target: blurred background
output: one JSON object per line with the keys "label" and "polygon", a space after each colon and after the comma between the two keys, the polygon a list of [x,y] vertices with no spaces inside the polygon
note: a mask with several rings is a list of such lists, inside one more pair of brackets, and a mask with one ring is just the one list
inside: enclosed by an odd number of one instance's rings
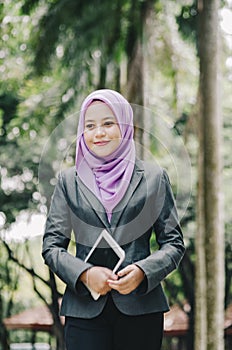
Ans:
{"label": "blurred background", "polygon": [[[44,225],[57,174],[61,168],[73,166],[75,157],[75,138],[80,106],[85,96],[95,89],[110,88],[120,92],[133,104],[135,123],[135,136],[139,156],[146,159],[152,156],[168,170],[176,198],[186,245],[186,254],[178,270],[170,275],[163,283],[170,302],[171,311],[165,315],[164,350],[184,349],[211,350],[232,349],[232,193],[231,186],[232,164],[231,144],[232,122],[231,114],[232,70],[232,1],[162,0],[85,0],[0,0],[0,232],[0,350],[54,349],[63,350],[63,319],[59,317],[59,308],[64,286],[43,263],[41,256],[41,244]],[[222,196],[224,204],[208,210],[214,217],[204,215],[207,204],[214,205]],[[208,181],[212,178],[217,181],[216,191],[208,189]],[[219,340],[212,348],[210,342],[219,329]],[[219,223],[214,232],[208,229],[214,220]],[[214,4],[214,8],[207,7],[209,3]],[[212,290],[211,301],[207,296]],[[203,198],[209,198],[203,206]],[[215,315],[213,324],[210,315]],[[204,84],[211,75],[212,79]]]}

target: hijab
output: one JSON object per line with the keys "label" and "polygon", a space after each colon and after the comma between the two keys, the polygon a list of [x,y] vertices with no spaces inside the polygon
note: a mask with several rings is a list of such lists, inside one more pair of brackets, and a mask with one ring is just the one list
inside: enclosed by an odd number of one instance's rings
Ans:
{"label": "hijab", "polygon": [[[115,91],[107,89],[93,91],[83,102],[81,108],[77,134],[76,155],[76,166],[77,174],[81,180],[94,194],[100,201],[104,207],[110,222],[113,210],[122,199],[130,183],[135,163],[135,147],[133,137],[133,111],[127,100],[119,93]],[[121,133],[121,141],[117,149],[105,157],[99,157],[89,150],[84,139],[85,115],[87,108],[96,100],[101,101],[106,104],[113,112],[117,120]]]}

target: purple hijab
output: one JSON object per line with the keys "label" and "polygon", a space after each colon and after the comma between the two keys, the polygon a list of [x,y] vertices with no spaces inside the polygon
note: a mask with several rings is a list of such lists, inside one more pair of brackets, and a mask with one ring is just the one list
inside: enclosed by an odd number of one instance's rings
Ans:
{"label": "purple hijab", "polygon": [[[110,222],[113,210],[123,197],[130,183],[135,163],[135,147],[133,137],[133,112],[131,107],[127,100],[119,93],[115,91],[106,89],[97,90],[88,95],[82,103],[78,128],[76,150],[76,165],[77,173],[82,182],[99,198],[106,211],[109,220]],[[122,138],[120,145],[115,151],[106,157],[102,158],[97,156],[88,149],[85,143],[83,134],[84,130],[85,113],[87,109],[94,100],[99,100],[105,103],[113,112],[118,122]]]}

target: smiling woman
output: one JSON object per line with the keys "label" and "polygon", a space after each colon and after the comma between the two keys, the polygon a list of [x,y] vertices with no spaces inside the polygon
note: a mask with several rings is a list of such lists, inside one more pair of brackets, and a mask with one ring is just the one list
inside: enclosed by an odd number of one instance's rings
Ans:
{"label": "smiling woman", "polygon": [[111,109],[104,103],[100,101],[95,101],[86,109],[85,119],[84,140],[88,148],[96,155],[100,157],[105,157],[109,155],[115,151],[119,147],[121,140],[121,132],[119,127],[115,116]]}
{"label": "smiling woman", "polygon": [[[67,350],[80,350],[137,350],[146,349],[161,350],[163,331],[163,313],[168,310],[168,305],[162,289],[161,282],[168,274],[177,267],[184,253],[183,239],[176,212],[174,199],[166,172],[155,163],[140,161],[136,156],[133,134],[133,109],[126,99],[118,92],[106,89],[93,91],[82,103],[77,134],[75,167],[61,171],[53,196],[46,224],[43,245],[43,256],[47,265],[66,283],[67,287],[62,301],[61,314],[65,316],[65,340]],[[116,271],[112,266],[112,247],[115,253],[116,246],[124,252],[120,267]],[[89,254],[104,231],[110,248],[103,239],[95,252],[95,259],[89,259]],[[150,239],[154,229],[157,245],[160,249],[151,255]],[[76,256],[69,254],[68,249],[72,231],[75,239]]]}
{"label": "smiling woman", "polygon": [[85,185],[92,190],[96,197],[101,199],[109,221],[112,215],[112,211],[124,196],[131,178],[134,169],[135,159],[135,147],[133,137],[133,112],[132,108],[126,99],[120,93],[110,90],[105,89],[98,90],[90,94],[84,101],[81,108],[78,130],[76,152],[76,167],[78,176]]}

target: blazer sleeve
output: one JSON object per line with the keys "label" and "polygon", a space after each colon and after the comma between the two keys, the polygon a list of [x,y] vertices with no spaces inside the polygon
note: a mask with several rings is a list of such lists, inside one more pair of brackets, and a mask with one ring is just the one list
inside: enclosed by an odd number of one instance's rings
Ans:
{"label": "blazer sleeve", "polygon": [[81,273],[91,266],[91,265],[72,255],[67,250],[70,242],[72,229],[68,204],[66,200],[64,184],[61,173],[58,178],[58,182],[54,191],[48,216],[46,221],[44,237],[43,238],[42,255],[45,262],[54,273],[73,290],[76,292],[76,284]]}
{"label": "blazer sleeve", "polygon": [[185,250],[182,232],[178,221],[178,217],[175,202],[170,183],[167,173],[164,170],[162,174],[161,185],[159,191],[165,191],[164,202],[160,214],[154,224],[153,229],[155,233],[157,242],[159,249],[144,259],[135,263],[145,272],[146,280],[146,294],[153,289],[170,273],[177,268],[184,254]]}

